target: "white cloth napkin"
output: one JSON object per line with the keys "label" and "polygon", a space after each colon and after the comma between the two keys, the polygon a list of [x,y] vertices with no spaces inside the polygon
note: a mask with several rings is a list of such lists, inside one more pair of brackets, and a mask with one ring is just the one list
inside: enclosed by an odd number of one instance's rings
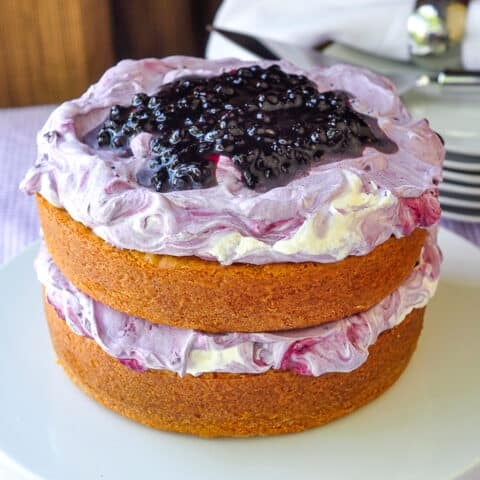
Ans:
{"label": "white cloth napkin", "polygon": [[[224,0],[216,15],[214,23],[217,27],[244,32],[279,41],[306,46],[314,46],[327,38],[373,53],[399,60],[405,60],[409,58],[408,46],[407,19],[414,7],[415,0],[294,0],[290,1],[268,0]],[[471,0],[468,12],[465,36],[462,51],[462,59],[466,69],[480,69],[480,0]],[[206,54],[210,59],[231,56],[248,59],[253,57],[243,49],[234,45],[229,41],[214,33],[209,38]]]}

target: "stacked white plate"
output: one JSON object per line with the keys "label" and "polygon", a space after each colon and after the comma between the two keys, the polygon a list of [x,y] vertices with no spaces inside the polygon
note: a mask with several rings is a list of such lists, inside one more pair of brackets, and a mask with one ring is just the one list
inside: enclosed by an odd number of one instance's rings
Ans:
{"label": "stacked white plate", "polygon": [[442,217],[457,220],[471,222],[480,222],[480,137],[479,118],[480,90],[475,87],[458,88],[454,87],[434,87],[430,88],[418,89],[409,92],[404,99],[414,118],[428,118],[432,128],[443,137],[447,153],[444,164],[444,180],[439,186],[442,211]]}
{"label": "stacked white plate", "polygon": [[443,181],[440,185],[440,201],[442,208],[442,217],[457,220],[473,222],[480,222],[480,156],[470,155],[448,152],[444,164]]}

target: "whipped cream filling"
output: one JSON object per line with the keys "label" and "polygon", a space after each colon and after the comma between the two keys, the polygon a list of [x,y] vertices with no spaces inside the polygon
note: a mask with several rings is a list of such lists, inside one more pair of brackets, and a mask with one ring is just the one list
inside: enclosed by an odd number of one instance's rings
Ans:
{"label": "whipped cream filling", "polygon": [[58,314],[76,334],[90,338],[108,354],[135,370],[170,370],[181,376],[188,374],[196,376],[208,372],[221,372],[258,374],[270,370],[291,370],[303,375],[317,376],[329,372],[348,372],[357,368],[367,360],[369,347],[374,344],[381,333],[398,325],[414,309],[424,307],[435,292],[439,274],[441,255],[435,240],[436,234],[434,230],[429,232],[418,263],[410,275],[398,289],[366,312],[315,327],[279,332],[255,333],[234,333],[215,334],[154,324],[145,320],[114,310],[79,291],[63,276],[43,246],[35,263],[38,277],[45,289],[46,297]]}
{"label": "whipped cream filling", "polygon": [[[248,62],[229,59],[217,61],[183,57],[169,57],[162,60],[123,61],[111,69],[80,98],[63,104],[53,112],[38,136],[38,159],[21,184],[22,190],[30,194],[38,193],[54,205],[65,208],[74,219],[91,228],[95,234],[117,247],[142,251],[148,253],[198,257],[227,265],[236,262],[259,264],[278,262],[333,262],[351,255],[364,255],[393,235],[397,237],[408,235],[416,228],[432,225],[439,219],[440,209],[437,197],[444,151],[439,139],[425,120],[413,121],[389,81],[365,70],[345,65],[315,68],[306,72],[287,62]],[[370,147],[365,148],[361,157],[313,166],[307,175],[265,192],[250,191],[241,181],[240,174],[228,157],[221,157],[217,165],[217,186],[205,189],[158,193],[138,184],[136,174],[150,153],[150,134],[142,133],[131,141],[132,156],[123,157],[114,151],[96,149],[82,142],[83,137],[106,118],[110,105],[128,105],[134,93],[144,92],[151,95],[163,85],[185,76],[212,76],[253,63],[265,66],[277,63],[288,73],[304,74],[317,84],[319,91],[344,90],[355,96],[351,107],[360,112],[375,117],[379,126],[399,148],[394,154],[384,154]]]}

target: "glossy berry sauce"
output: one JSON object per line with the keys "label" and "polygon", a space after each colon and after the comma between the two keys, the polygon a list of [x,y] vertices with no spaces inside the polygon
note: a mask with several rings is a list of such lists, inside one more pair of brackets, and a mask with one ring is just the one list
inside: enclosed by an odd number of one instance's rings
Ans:
{"label": "glossy berry sauce", "polygon": [[124,149],[128,150],[130,139],[141,132],[151,132],[151,156],[137,176],[139,182],[160,192],[210,187],[216,184],[216,160],[220,154],[229,156],[241,174],[243,181],[248,188],[263,191],[286,184],[294,178],[306,173],[312,165],[361,155],[364,147],[371,146],[385,153],[394,153],[398,147],[382,132],[374,118],[358,113],[352,109],[350,96],[344,91],[319,92],[314,83],[304,76],[284,73],[276,64],[266,69],[256,66],[243,68],[210,78],[185,78],[162,86],[156,95],[135,94],[129,107],[113,106],[107,119],[97,132],[98,147]]}

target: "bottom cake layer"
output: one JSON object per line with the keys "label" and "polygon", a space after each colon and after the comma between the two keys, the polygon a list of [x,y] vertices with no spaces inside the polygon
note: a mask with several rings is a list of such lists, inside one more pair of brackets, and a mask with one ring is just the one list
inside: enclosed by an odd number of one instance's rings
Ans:
{"label": "bottom cake layer", "polygon": [[393,384],[405,368],[414,351],[422,328],[424,308],[413,310],[399,325],[381,334],[374,345],[370,347],[368,358],[359,368],[347,373],[327,373],[316,377],[299,375],[290,371],[270,371],[259,374],[208,373],[197,377],[190,376],[180,377],[175,373],[164,370],[137,372],[125,366],[107,354],[92,340],[75,334],[49,303],[45,301],[45,308],[53,344],[60,363],[74,382],[93,398],[107,407],[133,420],[158,429],[194,434],[206,437],[267,435],[294,432],[321,425],[349,413],[377,397]]}

